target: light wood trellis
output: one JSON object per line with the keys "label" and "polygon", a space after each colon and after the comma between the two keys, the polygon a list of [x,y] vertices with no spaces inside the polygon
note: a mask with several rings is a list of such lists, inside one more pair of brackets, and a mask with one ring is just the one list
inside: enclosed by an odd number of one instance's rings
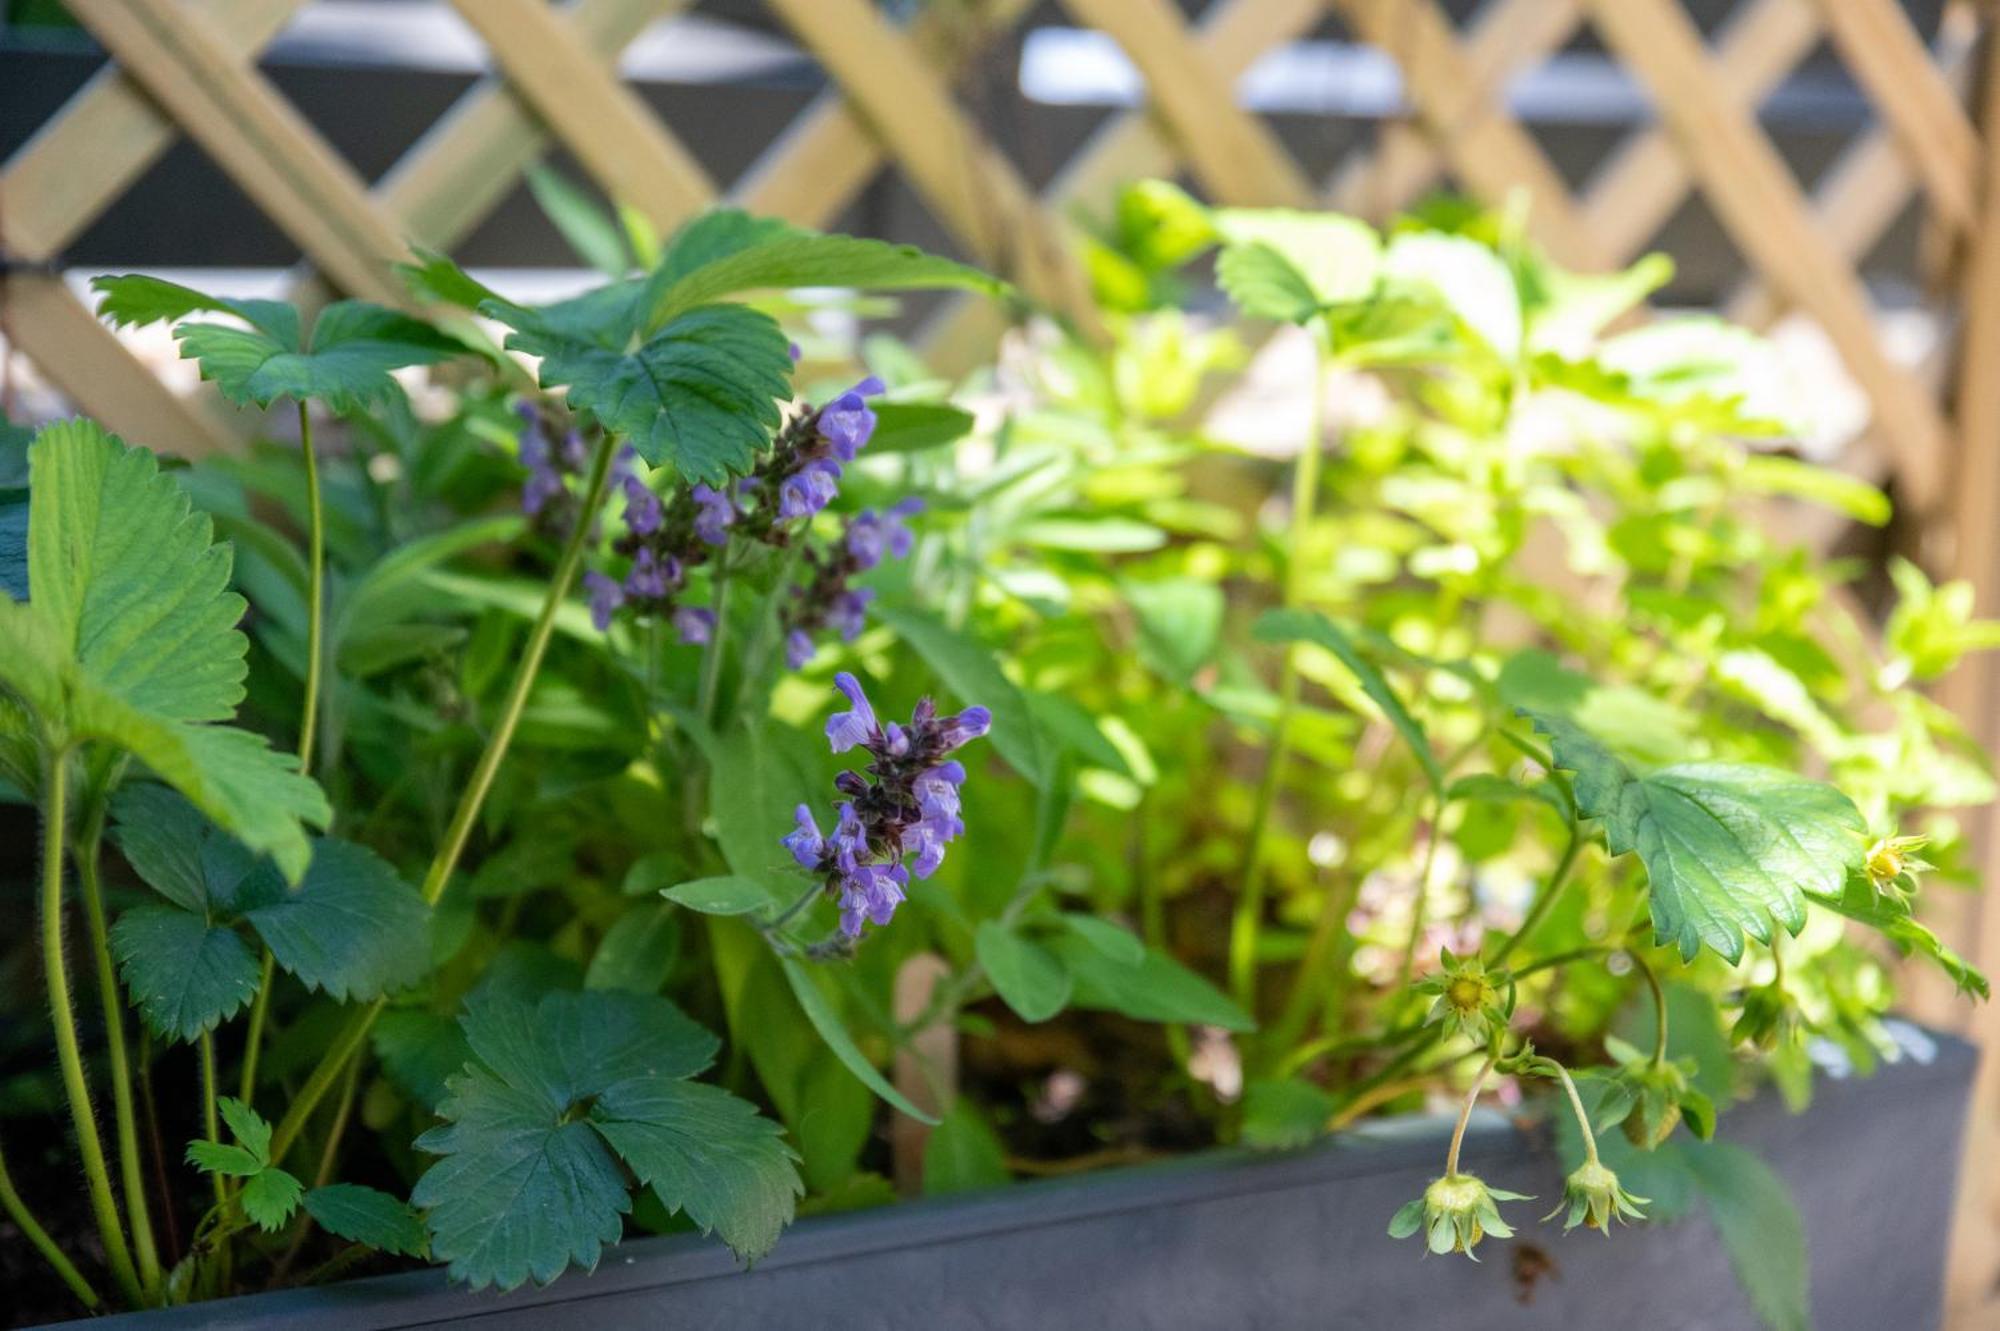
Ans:
{"label": "light wood trellis", "polygon": [[[963,251],[1088,330],[1096,324],[1069,232],[1079,209],[1106,211],[1123,180],[1186,173],[1210,199],[1237,205],[1331,206],[1380,218],[1446,182],[1493,206],[1523,205],[1532,234],[1569,265],[1603,270],[1632,260],[1690,195],[1700,193],[1748,265],[1728,311],[1759,325],[1796,310],[1821,327],[1872,406],[1871,434],[1906,511],[1918,514],[1933,571],[1974,578],[1986,614],[2000,604],[2000,44],[1986,40],[1994,13],[1968,6],[1952,13],[1934,50],[1894,0],[1745,0],[1709,40],[1677,0],[1488,0],[1461,30],[1437,0],[1216,0],[1192,23],[1171,0],[1061,0],[1071,20],[1111,35],[1145,79],[1147,106],[1111,116],[1039,195],[954,92],[955,71],[1025,17],[1031,0],[935,0],[901,28],[865,0],[768,0],[768,9],[822,65],[830,84],[730,187],[711,180],[685,145],[614,72],[617,56],[651,22],[692,6],[689,0],[452,0],[491,53],[492,68],[371,188],[283,97],[255,63],[305,0],[68,0],[113,59],[0,169],[0,305],[10,343],[81,407],[125,434],[167,450],[200,453],[240,428],[207,397],[170,392],[91,312],[56,270],[66,249],[182,135],[192,139],[302,251],[301,294],[336,291],[403,305],[411,299],[389,271],[414,242],[448,251],[494,210],[529,165],[560,143],[608,195],[636,208],[664,231],[718,201],[823,227],[884,170],[900,173]],[[1322,180],[1304,171],[1267,122],[1237,104],[1234,83],[1261,55],[1306,35],[1330,15],[1399,65],[1407,113]],[[1657,111],[1574,191],[1506,104],[1508,85],[1588,27],[1639,82]],[[1872,102],[1874,120],[1808,193],[1759,126],[1755,107],[1825,40]],[[1943,263],[1934,305],[1957,336],[1925,365],[1900,364],[1886,346],[1855,266],[1915,199]],[[1989,1058],[1981,1082],[1951,1294],[1967,1325],[1991,1325],[1996,1233],[2000,1068]],[[963,299],[938,313],[923,339],[943,365],[968,364],[1001,331],[992,305]],[[1996,672],[1977,662],[1954,679],[1948,698],[1983,739],[2000,739]],[[2000,963],[2000,898],[1945,923],[1990,970]],[[1994,1016],[1926,1002],[1925,1015],[1965,1026],[1990,1049],[2000,1031]],[[2000,836],[1987,836],[1987,880],[2000,882]]]}

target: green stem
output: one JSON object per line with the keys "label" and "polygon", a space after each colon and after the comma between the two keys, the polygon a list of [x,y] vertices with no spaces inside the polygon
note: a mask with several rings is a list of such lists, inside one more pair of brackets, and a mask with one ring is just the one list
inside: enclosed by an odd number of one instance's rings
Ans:
{"label": "green stem", "polygon": [[321,490],[307,402],[299,398],[297,408],[308,505],[308,560],[309,574],[306,672],[298,753],[302,772],[311,773],[315,732],[317,727],[322,674],[324,607],[324,538]]}
{"label": "green stem", "polygon": [[273,985],[275,964],[273,955],[267,946],[263,948],[257,992],[249,1015],[245,1039],[239,1098],[247,1105],[255,1105],[254,1096],[262,1037],[267,1015],[269,993]]}
{"label": "green stem", "polygon": [[[213,1033],[205,1030],[199,1038],[200,1072],[204,1130],[207,1139],[213,1143],[221,1140],[217,1101],[217,1082]],[[227,1181],[221,1173],[212,1173],[210,1177],[218,1207],[226,1204],[228,1193]]]}
{"label": "green stem", "polygon": [[87,1309],[95,1311],[102,1303],[99,1296],[33,1215],[15,1188],[5,1162],[4,1153],[0,1153],[0,1206],[29,1241],[43,1256]]}
{"label": "green stem", "polygon": [[1548,882],[1532,904],[1519,925],[1495,954],[1491,966],[1497,969],[1544,920],[1556,901],[1578,857],[1583,838],[1579,827],[1572,821],[1566,847]]}
{"label": "green stem", "polygon": [[1273,1051],[1283,1051],[1299,1038],[1319,996],[1333,988],[1342,970],[1329,964],[1330,955],[1341,934],[1341,925],[1353,907],[1361,883],[1353,873],[1342,873],[1337,882],[1323,890],[1319,915],[1278,1020],[1267,1043]]}
{"label": "green stem", "polygon": [[1568,1070],[1561,1064],[1552,1060],[1545,1060],[1561,1080],[1575,1116],[1586,1152],[1587,1163],[1594,1166],[1599,1164],[1598,1150],[1594,1133],[1576,1087]]}
{"label": "green stem", "polygon": [[1425,852],[1416,887],[1409,930],[1400,967],[1400,986],[1407,988],[1414,977],[1417,948],[1426,925],[1432,876],[1442,836],[1443,801],[1441,795],[1432,796]]}
{"label": "green stem", "polygon": [[705,723],[714,724],[714,711],[727,635],[728,603],[731,580],[725,566],[719,563],[715,583],[714,606],[714,626],[703,656],[698,693],[697,714]]}
{"label": "green stem", "polygon": [[108,932],[99,876],[99,857],[105,805],[102,798],[90,799],[80,825],[75,860],[99,982],[99,996],[105,1019],[108,1070],[111,1081],[121,1182],[140,1280],[151,1299],[160,1297],[162,1274],[151,1222],[138,1139],[131,1070],[114,963],[108,944]]}
{"label": "green stem", "polygon": [[[611,460],[616,450],[616,435],[603,434],[594,452],[576,525],[562,550],[497,723],[464,791],[421,889],[426,902],[434,906],[446,888],[469,839],[470,833],[510,746],[552,635],[557,614],[568,594],[607,492]],[[354,1014],[329,1047],[274,1131],[270,1158],[277,1164],[297,1139],[312,1112],[340,1077],[347,1060],[359,1050],[387,1002],[380,999]]]}
{"label": "green stem", "polygon": [[1628,949],[1627,954],[1648,984],[1654,1006],[1656,1019],[1656,1030],[1652,1063],[1657,1068],[1665,1063],[1668,1044],[1668,1011],[1663,989],[1655,971],[1637,951]]}
{"label": "green stem", "polygon": [[[1246,1009],[1254,1006],[1257,951],[1264,904],[1271,822],[1289,751],[1291,727],[1300,692],[1297,643],[1287,643],[1282,659],[1278,709],[1248,832],[1241,892],[1232,918],[1229,948],[1229,969],[1232,994]],[[1322,443],[1324,358],[1316,340],[1310,429],[1294,464],[1286,571],[1280,602],[1290,609],[1302,600],[1304,552],[1315,510]]]}
{"label": "green stem", "polygon": [[115,1280],[133,1305],[142,1306],[145,1300],[123,1229],[94,1114],[79,1047],[68,980],[63,931],[63,870],[66,832],[68,747],[52,747],[44,771],[44,826],[42,906],[43,958],[61,1074],[68,1100],[93,1213]]}
{"label": "green stem", "polygon": [[497,723],[463,793],[445,837],[427,873],[422,890],[427,904],[437,904],[466,846],[473,825],[508,750],[553,632],[556,617],[575,577],[607,489],[610,461],[616,449],[616,436],[607,432],[600,438],[592,462],[576,524],[563,549]]}
{"label": "green stem", "polygon": [[1461,1109],[1450,1142],[1445,1172],[1447,1178],[1457,1177],[1462,1142],[1472,1114],[1487,1078],[1495,1064],[1495,1057],[1489,1054],[1476,1073]]}

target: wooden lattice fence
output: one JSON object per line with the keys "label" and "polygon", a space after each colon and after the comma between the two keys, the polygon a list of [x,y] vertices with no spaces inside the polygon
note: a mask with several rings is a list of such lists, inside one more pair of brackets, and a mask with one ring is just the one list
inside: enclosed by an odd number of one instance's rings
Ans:
{"label": "wooden lattice fence", "polygon": [[[1463,25],[1437,0],[1215,0],[1192,21],[1172,0],[1061,0],[1070,21],[1110,35],[1145,81],[1146,105],[1112,115],[1039,194],[955,90],[955,71],[1035,9],[1029,0],[933,0],[900,27],[867,0],[768,0],[767,11],[821,65],[828,85],[734,183],[712,180],[683,141],[616,73],[617,55],[653,21],[691,7],[690,0],[453,0],[492,58],[486,73],[371,187],[259,70],[258,53],[297,15],[305,0],[67,0],[112,60],[0,169],[0,310],[8,343],[84,410],[161,449],[199,453],[242,428],[204,396],[171,392],[97,319],[59,272],[66,249],[183,135],[194,142],[304,254],[299,286],[407,303],[389,268],[414,242],[448,251],[463,241],[543,155],[560,144],[601,189],[666,229],[718,201],[823,227],[885,171],[899,175],[966,256],[1007,274],[1035,299],[1089,329],[1094,319],[1070,231],[1079,209],[1107,210],[1119,182],[1182,173],[1213,200],[1246,205],[1330,206],[1380,217],[1444,182],[1495,206],[1525,203],[1530,231],[1570,266],[1605,269],[1631,261],[1692,194],[1700,194],[1747,265],[1728,312],[1758,324],[1797,311],[1820,327],[1871,405],[1871,441],[1935,572],[1974,578],[1987,614],[2000,604],[2000,90],[1999,14],[1972,4],[1951,8],[1935,42],[1926,41],[1896,0],[1742,0],[1719,31],[1705,36],[1680,0],[1489,0]],[[1260,56],[1309,34],[1331,17],[1400,68],[1405,112],[1323,179],[1305,170],[1268,121],[1238,104],[1236,83]],[[1507,103],[1510,84],[1572,41],[1588,30],[1645,90],[1655,111],[1575,189]],[[1758,122],[1759,103],[1825,42],[1872,104],[1873,120],[1808,192]],[[1915,199],[1924,209],[1934,314],[1951,331],[1929,364],[1904,364],[1891,354],[1856,266]],[[1991,1325],[1999,1256],[1992,1181],[2000,1079],[1990,1058],[1981,1085],[1952,1295],[1968,1325]],[[921,339],[945,365],[969,363],[1000,331],[991,306],[967,300],[939,311]],[[1995,673],[1976,664],[1956,677],[1948,699],[1984,739],[2000,738]],[[2000,963],[2000,897],[1944,924],[1989,969]],[[1967,1026],[1990,1047],[2000,1024],[1918,996],[1926,1016]],[[2000,837],[1987,837],[1988,881],[2000,879]]]}

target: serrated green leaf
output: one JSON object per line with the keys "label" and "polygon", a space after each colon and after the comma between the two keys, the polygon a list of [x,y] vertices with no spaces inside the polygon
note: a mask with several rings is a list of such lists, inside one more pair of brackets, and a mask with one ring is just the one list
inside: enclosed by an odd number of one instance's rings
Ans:
{"label": "serrated green leaf", "polygon": [[[1006,285],[986,274],[911,246],[845,235],[816,233],[787,227],[782,233],[765,225],[766,233],[728,253],[682,270],[672,248],[652,284],[647,328],[658,329],[691,310],[724,297],[755,290],[829,286],[877,290],[956,288],[1000,294]],[[717,228],[723,224],[712,220],[707,226]]]}
{"label": "serrated green leaf", "polygon": [[750,1263],[768,1252],[792,1217],[802,1187],[796,1168],[797,1154],[785,1143],[780,1126],[759,1114],[754,1106],[717,1087],[655,1075],[627,1080],[608,1088],[597,1100],[590,1121],[637,1177],[671,1210],[682,1210],[704,1233],[716,1232],[740,1259]]}
{"label": "serrated green leaf", "polygon": [[690,910],[703,914],[729,916],[745,914],[764,909],[774,904],[771,893],[763,883],[750,878],[737,876],[717,876],[688,881],[660,890],[663,897]]}
{"label": "serrated green leaf", "polygon": [[1023,1020],[1032,1023],[1044,1021],[1060,1012],[1070,997],[1072,982],[1068,970],[1046,949],[1022,937],[996,920],[982,922],[975,934],[975,953],[997,993]]}
{"label": "serrated green leaf", "polygon": [[1059,936],[1048,945],[1073,976],[1072,1006],[1113,1011],[1138,1020],[1212,1025],[1243,1033],[1255,1029],[1256,1020],[1212,983],[1158,951],[1148,948],[1139,964],[1127,964],[1108,957],[1078,936]]}
{"label": "serrated green leaf", "polygon": [[161,719],[204,722],[228,719],[243,696],[247,641],[235,627],[247,605],[229,589],[231,551],[214,543],[209,517],[194,510],[184,490],[161,473],[151,453],[127,447],[89,421],[68,421],[45,427],[31,447],[30,583],[34,610],[46,618],[90,682],[133,707]]}
{"label": "serrated green leaf", "polygon": [[1935,963],[1960,990],[1988,1000],[1991,996],[1989,980],[1979,969],[1944,943],[1934,932],[1913,917],[1910,906],[1899,898],[1878,892],[1862,875],[1850,875],[1838,896],[1808,891],[1807,900],[1877,930],[1905,956],[1920,954]]}
{"label": "serrated green leaf", "polygon": [[407,1203],[387,1193],[362,1185],[336,1183],[313,1188],[303,1198],[305,1209],[321,1227],[334,1236],[392,1254],[423,1258],[428,1252],[428,1243],[423,1220]]}
{"label": "serrated green leaf", "polygon": [[258,735],[204,723],[227,719],[242,695],[246,641],[234,625],[245,603],[228,589],[229,551],[212,543],[208,518],[193,513],[184,490],[159,473],[155,460],[84,421],[45,428],[31,447],[30,606],[0,599],[0,627],[11,649],[0,655],[0,680],[62,741],[99,741],[127,750],[248,844],[274,855],[289,878],[302,873],[309,851],[301,820],[325,824],[330,814],[320,789]]}
{"label": "serrated green leaf", "polygon": [[172,906],[142,905],[125,911],[109,930],[109,940],[123,979],[149,1028],[164,1038],[190,1042],[244,1007],[257,992],[259,964],[240,936],[229,927],[209,925],[201,916]]}
{"label": "serrated green leaf", "polygon": [[843,1023],[802,963],[791,957],[781,957],[780,962],[788,983],[811,1024],[828,1048],[855,1077],[893,1108],[925,1124],[935,1125],[938,1120],[918,1108],[891,1085],[859,1049]]}
{"label": "serrated green leaf", "polygon": [[1218,261],[1218,281],[1245,312],[1258,317],[1304,322],[1320,309],[1361,300],[1374,289],[1382,255],[1380,238],[1371,226],[1343,215],[1275,209],[1222,209],[1212,215],[1226,246]]}
{"label": "serrated green leaf", "polygon": [[203,1172],[235,1177],[251,1177],[266,1167],[263,1161],[242,1146],[197,1139],[188,1144],[185,1154],[187,1162]]}
{"label": "serrated green leaf", "polygon": [[1002,1187],[1010,1180],[1004,1146],[971,1099],[963,1096],[953,1103],[924,1143],[922,1181],[924,1196],[937,1196]]}
{"label": "serrated green leaf", "polygon": [[238,1141],[261,1165],[269,1163],[269,1148],[272,1135],[272,1126],[251,1107],[235,1097],[219,1098],[218,1105],[222,1118]]}
{"label": "serrated green leaf", "polygon": [[[276,302],[222,300],[154,278],[125,276],[98,278],[92,285],[107,295],[100,312],[116,323],[132,325],[172,318],[183,358],[197,360],[201,375],[233,402],[267,407],[280,398],[320,400],[335,412],[354,412],[402,396],[389,371],[406,367],[433,364],[463,352],[467,348],[418,319],[364,301],[333,302],[319,312],[308,340],[293,307]],[[224,313],[246,320],[248,328],[185,317],[196,313]]]}
{"label": "serrated green leaf", "polygon": [[412,249],[419,262],[396,265],[396,271],[413,292],[425,300],[455,306],[469,311],[476,310],[486,301],[503,299],[495,291],[474,279],[445,254],[419,246]]}
{"label": "serrated green leaf", "polygon": [[248,882],[237,904],[282,967],[312,989],[323,991],[338,1001],[375,998],[415,983],[427,971],[430,959],[430,908],[388,863],[363,846],[328,836],[315,841],[310,865],[298,886],[288,890],[275,874],[258,875]]}
{"label": "serrated green leaf", "polygon": [[[474,1059],[451,1081],[438,1113],[446,1122],[417,1139],[418,1148],[442,1157],[418,1182],[411,1201],[427,1209],[433,1254],[470,1285],[511,1287],[531,1278],[545,1284],[571,1263],[592,1268],[604,1244],[617,1240],[630,1205],[624,1168],[629,1168],[701,1223],[748,1242],[765,1243],[790,1214],[789,1199],[779,1215],[772,1200],[791,1170],[791,1157],[772,1129],[758,1125],[754,1108],[712,1087],[690,1087],[681,1080],[709,1064],[717,1041],[662,997],[603,991],[552,991],[533,1005],[498,991],[474,995],[461,1022]],[[611,1148],[634,1150],[621,1164]]]}
{"label": "serrated green leaf", "polygon": [[1322,647],[1334,654],[1359,683],[1364,693],[1381,709],[1421,765],[1435,793],[1443,797],[1444,774],[1424,730],[1374,664],[1363,657],[1345,631],[1317,612],[1275,610],[1264,613],[1255,626],[1254,637],[1267,642],[1305,641]]}
{"label": "serrated green leaf", "polygon": [[1393,238],[1381,262],[1382,276],[1394,291],[1419,292],[1437,301],[1462,326],[1499,357],[1510,362],[1520,355],[1523,336],[1523,317],[1520,298],[1511,270],[1491,248],[1467,237],[1429,232],[1406,232]]}
{"label": "serrated green leaf", "polygon": [[796,234],[798,229],[779,218],[757,216],[739,209],[719,208],[706,211],[683,225],[673,234],[651,276],[654,289],[662,291],[699,268],[773,240]]}
{"label": "serrated green leaf", "polygon": [[625,437],[650,464],[672,466],[687,479],[721,485],[732,475],[745,473],[781,420],[778,402],[789,396],[792,365],[787,337],[770,316],[744,306],[720,305],[687,310],[635,348],[628,350],[619,325],[629,314],[631,291],[615,287],[594,306],[581,308],[576,301],[536,310],[489,301],[482,309],[512,327],[506,346],[542,358],[538,377],[545,388],[565,387],[567,404],[596,418],[607,430]]}
{"label": "serrated green leaf", "polygon": [[1636,851],[1647,870],[1656,940],[1675,942],[1689,961],[1704,943],[1734,963],[1742,956],[1745,935],[1769,943],[1773,918],[1795,934],[1804,925],[1806,893],[1835,896],[1864,854],[1866,824],[1850,800],[1833,787],[1769,768],[1729,763],[1678,764],[1640,777],[1576,723],[1559,715],[1529,712],[1537,728],[1549,736],[1556,767],[1571,772],[1580,813],[1601,822],[1613,855]]}

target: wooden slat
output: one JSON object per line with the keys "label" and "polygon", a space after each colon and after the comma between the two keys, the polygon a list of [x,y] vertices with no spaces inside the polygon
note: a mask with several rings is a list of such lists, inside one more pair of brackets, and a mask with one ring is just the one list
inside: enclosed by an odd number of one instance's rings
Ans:
{"label": "wooden slat", "polygon": [[[1048,187],[1044,197],[1052,210],[1104,213],[1113,205],[1118,187],[1126,181],[1171,174],[1177,163],[1156,119],[1143,112],[1126,112],[1111,118],[1077,151]],[[1208,59],[1226,77],[1235,79],[1266,51],[1307,31],[1322,12],[1322,0],[1225,0],[1213,7],[1201,27],[1199,40]],[[932,319],[918,339],[928,359],[945,373],[962,373],[986,354],[1004,328],[1004,318],[989,300],[961,297]]]}
{"label": "wooden slat", "polygon": [[[0,168],[0,198],[7,201],[3,222],[6,246],[16,256],[37,261],[53,259],[146,171],[180,134],[172,118],[117,64],[100,69]],[[258,51],[280,31],[305,0],[193,0],[188,9],[211,18],[216,29],[247,51]]]}
{"label": "wooden slat", "polygon": [[1795,181],[1741,103],[1720,93],[1716,75],[1696,29],[1675,0],[1588,0],[1599,33],[1651,89],[1655,102],[1717,212],[1744,253],[1787,298],[1813,315],[1839,350],[1849,370],[1871,398],[1876,424],[1893,451],[1899,476],[1917,512],[1927,512],[1942,494],[1947,440],[1941,417],[1913,377],[1889,359],[1876,337],[1868,301],[1859,281],[1815,229]]}
{"label": "wooden slat", "polygon": [[[1582,207],[1587,224],[1617,263],[1629,262],[1648,244],[1691,191],[1695,179],[1680,147],[1663,127],[1634,134],[1598,169],[1584,193]],[[1812,49],[1819,33],[1819,20],[1810,0],[1754,0],[1733,16],[1718,37],[1713,67],[1715,93],[1745,106],[1756,106]]]}
{"label": "wooden slat", "polygon": [[[549,143],[549,131],[528,100],[505,77],[489,76],[472,85],[377,183],[374,192],[384,208],[401,223],[407,233],[434,247],[449,247],[463,238],[498,206]],[[685,9],[693,0],[578,0],[566,10],[567,25],[603,69],[655,19]]]}
{"label": "wooden slat", "polygon": [[640,211],[663,231],[669,231],[714,200],[716,188],[690,154],[591,47],[542,0],[453,0],[454,7],[484,40],[508,79],[611,197]]}
{"label": "wooden slat", "polygon": [[866,0],[771,0],[771,6],[834,78],[934,212],[973,257],[1018,283],[1027,293],[1088,331],[1098,329],[1098,316],[1073,248],[1060,226],[1044,212],[1009,162],[970,124],[907,36],[886,22]]}
{"label": "wooden slat", "polygon": [[394,227],[369,201],[364,182],[207,19],[167,0],[71,0],[70,10],[286,234],[345,291],[390,303],[406,303],[403,291],[392,279],[390,265],[408,252]]}
{"label": "wooden slat", "polygon": [[1530,231],[1543,245],[1573,267],[1589,270],[1609,267],[1609,260],[1572,205],[1566,184],[1528,133],[1489,99],[1483,98],[1477,71],[1460,45],[1448,18],[1433,0],[1330,0],[1360,36],[1396,59],[1411,104],[1464,189],[1492,207],[1524,206]]}
{"label": "wooden slat", "polygon": [[27,355],[51,383],[109,429],[133,443],[192,459],[236,444],[241,428],[202,397],[181,397],[173,392],[55,275],[16,270],[0,282],[0,298],[5,300],[8,327],[17,349]]}
{"label": "wooden slat", "polygon": [[[1497,106],[1513,76],[1543,60],[1563,44],[1582,20],[1578,0],[1492,0],[1480,10],[1465,40],[1466,64],[1477,85],[1470,98],[1486,108]],[[1328,207],[1381,221],[1410,204],[1436,182],[1445,164],[1428,132],[1403,120],[1383,123],[1375,150],[1351,153],[1323,195]]]}
{"label": "wooden slat", "polygon": [[1951,225],[1969,232],[1976,225],[1981,153],[1979,138],[1947,80],[1940,76],[1920,38],[1895,0],[1817,0],[1818,8],[1838,49],[1913,165],[1934,206]]}
{"label": "wooden slat", "polygon": [[[887,161],[877,138],[853,109],[846,95],[837,85],[820,94],[747,169],[729,192],[730,203],[755,213],[782,217],[803,226],[827,228],[881,170]],[[924,7],[909,27],[910,38],[928,61],[948,69],[957,67],[967,54],[1012,26],[1029,7],[1033,0],[994,0],[969,12],[946,6]]]}
{"label": "wooden slat", "polygon": [[1231,205],[1310,207],[1313,196],[1312,186],[1269,128],[1236,100],[1232,77],[1212,62],[1191,37],[1176,9],[1165,0],[1063,0],[1064,6],[1080,19],[1114,37],[1145,78],[1150,102],[1213,202]]}
{"label": "wooden slat", "polygon": [[[1950,572],[1973,582],[1976,613],[1989,618],[2000,614],[2000,379],[1992,369],[2000,360],[2000,229],[1990,221],[1975,232],[1962,294],[1964,308],[1956,402],[1960,444],[1952,479]],[[1991,1324],[1968,1319],[1971,1312],[1992,1299],[2000,1262],[2000,1235],[1996,1235],[2000,1158],[2000,1008],[1989,1002],[1973,1012],[1968,1033],[1982,1051],[1969,1112],[1947,1276],[1947,1309],[1957,1315],[1952,1325],[1973,1326]],[[1985,890],[1972,913],[1976,927],[1966,936],[1946,936],[1968,950],[1971,961],[1992,973],[2000,962],[2000,823],[1990,810],[1974,832],[1973,859]],[[2000,745],[2000,664],[1991,653],[1974,653],[1943,681],[1942,695],[1975,740],[1990,747]],[[1983,216],[2000,219],[2000,43],[1989,26],[1982,72],[1984,80]]]}
{"label": "wooden slat", "polygon": [[[1880,240],[1908,205],[1918,186],[1914,170],[1886,128],[1877,124],[1846,149],[1827,170],[1813,193],[1815,226],[1841,256],[1858,263]],[[1754,273],[1722,306],[1726,318],[1755,328],[1767,328],[1784,312],[1784,302]],[[1970,47],[1956,46],[1942,53],[1939,64],[1945,77],[1955,84],[1962,83],[1970,63]]]}

